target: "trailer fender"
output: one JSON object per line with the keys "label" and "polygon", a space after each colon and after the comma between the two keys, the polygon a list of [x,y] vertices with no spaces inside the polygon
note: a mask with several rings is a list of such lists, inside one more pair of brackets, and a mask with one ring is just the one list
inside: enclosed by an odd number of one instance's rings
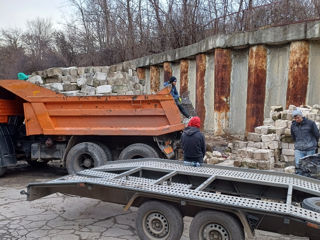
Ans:
{"label": "trailer fender", "polygon": [[5,167],[12,166],[16,165],[17,161],[15,154],[15,149],[13,140],[8,127],[7,124],[0,124],[0,167]]}

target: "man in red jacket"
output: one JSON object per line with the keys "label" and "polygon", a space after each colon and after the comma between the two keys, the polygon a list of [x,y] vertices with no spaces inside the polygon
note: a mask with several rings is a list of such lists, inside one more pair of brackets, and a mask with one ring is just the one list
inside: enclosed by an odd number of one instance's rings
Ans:
{"label": "man in red jacket", "polygon": [[184,130],[182,135],[181,138],[181,142],[184,153],[184,162],[186,165],[199,166],[203,163],[203,159],[205,155],[206,150],[205,141],[204,135],[200,132],[200,118],[196,116],[196,117],[191,118],[188,124],[188,127]]}

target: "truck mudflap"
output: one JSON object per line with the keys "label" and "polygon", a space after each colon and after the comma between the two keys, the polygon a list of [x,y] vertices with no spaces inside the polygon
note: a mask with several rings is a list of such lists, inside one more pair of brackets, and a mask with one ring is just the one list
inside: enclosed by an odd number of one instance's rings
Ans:
{"label": "truck mudflap", "polygon": [[16,165],[17,161],[15,153],[14,143],[12,137],[11,133],[7,124],[0,124],[0,167],[5,167],[12,166]]}
{"label": "truck mudflap", "polygon": [[57,192],[98,199],[105,201],[131,206],[139,206],[147,199],[155,199],[179,206],[184,215],[193,217],[196,213],[205,209],[226,212],[238,217],[247,234],[252,233],[257,229],[301,236],[307,236],[314,240],[320,233],[320,213],[312,210],[306,209],[301,207],[303,200],[312,197],[320,197],[320,181],[306,177],[269,171],[264,171],[207,165],[199,167],[186,166],[180,161],[157,159],[138,159],[112,162],[100,167],[83,171],[44,183],[32,183],[28,185],[27,192],[21,192],[27,195],[27,200],[34,200]]}

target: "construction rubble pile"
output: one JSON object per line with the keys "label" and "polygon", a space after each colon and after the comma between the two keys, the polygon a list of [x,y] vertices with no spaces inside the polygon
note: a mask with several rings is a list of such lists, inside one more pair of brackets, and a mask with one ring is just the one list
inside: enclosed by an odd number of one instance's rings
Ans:
{"label": "construction rubble pile", "polygon": [[144,94],[147,92],[145,80],[139,80],[134,67],[123,63],[118,65],[98,67],[97,66],[91,67],[52,68],[42,71],[33,72],[28,81],[42,86],[57,92],[62,93],[68,96],[86,96],[121,95],[133,95]]}
{"label": "construction rubble pile", "polygon": [[[241,167],[255,168],[265,170],[276,168],[283,168],[287,166],[294,166],[294,143],[291,135],[292,113],[297,107],[292,105],[291,104],[287,110],[283,110],[283,107],[279,106],[271,106],[270,118],[264,119],[264,125],[256,127],[254,132],[248,133],[247,137],[247,141],[235,141],[229,144],[232,152],[231,158],[234,159],[234,166]],[[320,117],[320,105],[314,105],[313,107],[305,106],[299,107],[305,117],[316,122],[319,129]]]}

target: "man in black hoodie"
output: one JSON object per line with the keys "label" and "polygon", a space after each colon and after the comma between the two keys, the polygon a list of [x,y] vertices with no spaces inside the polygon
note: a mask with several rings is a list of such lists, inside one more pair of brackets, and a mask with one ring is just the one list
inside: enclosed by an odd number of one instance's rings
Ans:
{"label": "man in black hoodie", "polygon": [[184,162],[188,165],[199,166],[203,163],[203,159],[205,155],[206,149],[205,143],[205,139],[203,135],[200,131],[200,118],[198,117],[194,117],[189,120],[188,126],[183,132],[181,139],[182,146],[184,153]]}

